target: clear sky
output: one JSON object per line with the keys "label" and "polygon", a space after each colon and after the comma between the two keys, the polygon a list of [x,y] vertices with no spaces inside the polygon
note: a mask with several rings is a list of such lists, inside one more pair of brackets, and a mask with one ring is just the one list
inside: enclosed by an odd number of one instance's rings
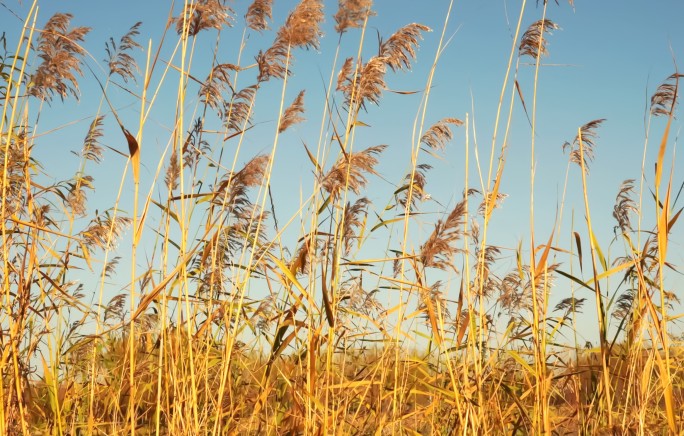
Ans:
{"label": "clear sky", "polygon": [[[645,117],[652,92],[674,70],[673,57],[684,71],[684,3],[680,0],[636,1],[576,0],[573,8],[566,0],[548,4],[547,17],[561,27],[548,37],[549,56],[544,58],[538,81],[536,150],[536,236],[538,245],[548,238],[561,200],[568,158],[561,145],[573,139],[579,126],[598,117],[607,119],[599,131],[596,154],[588,180],[593,223],[600,231],[599,240],[606,251],[613,236],[612,208],[621,181],[640,177],[645,138]],[[521,2],[510,0],[457,0],[445,33],[450,40],[439,61],[429,104],[427,125],[445,117],[469,118],[471,147],[476,136],[480,158],[486,175],[497,104],[503,82]],[[297,209],[300,190],[308,195],[312,187],[311,166],[300,142],[316,148],[325,85],[329,78],[338,37],[333,28],[337,2],[326,1],[325,34],[319,51],[295,51],[295,64],[285,100],[290,102],[301,89],[306,89],[307,122],[294,127],[281,136],[272,182],[280,222],[288,220]],[[172,3],[146,0],[94,1],[40,1],[39,26],[55,12],[73,13],[72,26],[92,26],[84,46],[99,62],[105,57],[104,45],[110,36],[116,40],[138,21],[143,21],[139,42],[157,47]],[[378,168],[381,178],[371,179],[369,196],[379,211],[410,166],[411,126],[420,104],[420,95],[384,94],[379,107],[371,106],[360,119],[371,126],[367,133],[359,129],[357,148],[387,143],[389,147]],[[377,35],[386,38],[406,23],[419,22],[435,30],[425,34],[412,72],[387,75],[389,89],[406,91],[423,89],[435,54],[449,2],[432,0],[377,0],[373,6],[378,15],[370,19],[364,56],[370,57],[377,48]],[[516,98],[502,189],[509,196],[491,222],[489,242],[514,249],[520,240],[529,248],[529,179],[531,130],[520,103]],[[100,102],[100,90],[87,74],[81,85],[81,101],[55,102],[41,114],[39,132],[60,128],[45,141],[37,140],[36,156],[56,179],[72,177],[79,162],[70,152],[79,150],[90,119]],[[464,128],[458,128],[441,161],[422,155],[421,160],[432,165],[427,191],[446,208],[459,200],[464,184]],[[175,103],[177,76],[172,72],[147,125],[143,142],[143,183],[152,181],[159,155],[166,146]],[[260,90],[254,120],[258,126],[247,136],[245,158],[271,150],[281,86],[278,80]],[[90,207],[108,208],[113,201],[124,161],[110,152],[96,174],[97,194]],[[219,63],[236,63],[247,1],[233,1],[236,17],[235,28],[224,30],[218,53]],[[0,1],[0,27],[8,34],[8,47],[13,47],[31,2]],[[578,168],[571,169],[563,222],[569,224],[574,207],[576,225],[586,234]],[[192,74],[201,79],[207,76],[216,39],[213,31],[198,35]],[[112,90],[111,97],[131,131],[137,124],[139,104],[126,93]],[[653,121],[647,156],[648,186],[652,186],[652,169],[665,119]],[[522,63],[517,77],[529,111],[533,100],[534,66]],[[251,32],[241,64],[252,63],[254,54],[273,40],[273,30],[262,35]],[[684,265],[684,231],[675,227],[670,248],[670,262]],[[272,30],[279,27],[296,1],[275,0]],[[343,37],[341,59],[357,54],[359,32],[353,29]],[[523,30],[542,17],[542,6],[528,0],[522,24]],[[674,121],[666,159],[681,168],[682,157],[673,158],[673,146],[682,128],[681,120]],[[110,116],[107,122],[106,144],[124,150],[120,135]],[[168,61],[177,38],[171,33],[160,58]],[[570,229],[564,224],[559,246],[570,247]],[[516,263],[512,251],[504,251],[502,264],[511,269]],[[475,165],[470,166],[470,184],[480,188]],[[682,279],[675,273],[668,280],[669,286],[681,288]],[[645,225],[651,226],[654,209],[648,200]],[[426,211],[440,212],[444,209],[435,202],[423,206]],[[675,172],[674,185],[678,188],[682,182],[681,172]],[[557,287],[561,294],[568,284],[560,278]],[[145,56],[138,50],[137,61],[144,68]],[[187,109],[194,110],[198,101],[188,101]],[[140,82],[128,85],[135,91],[140,91]],[[427,224],[419,241],[432,229]],[[624,254],[617,245],[614,256]],[[176,3],[174,15],[181,9]]]}

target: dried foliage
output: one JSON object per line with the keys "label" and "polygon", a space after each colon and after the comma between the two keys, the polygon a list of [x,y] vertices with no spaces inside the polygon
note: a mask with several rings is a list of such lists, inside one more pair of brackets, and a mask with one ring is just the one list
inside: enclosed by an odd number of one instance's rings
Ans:
{"label": "dried foliage", "polygon": [[661,84],[651,98],[651,107],[650,111],[653,116],[669,116],[674,113],[677,104],[679,91],[678,93],[679,78],[684,77],[684,74],[680,73],[674,73],[667,78],[664,83]]}
{"label": "dried foliage", "polygon": [[421,32],[430,31],[428,27],[414,23],[406,26],[397,31],[386,41],[381,41],[379,54],[369,59],[366,63],[354,67],[353,58],[347,58],[338,75],[336,89],[342,92],[345,97],[345,102],[348,107],[366,108],[366,103],[378,104],[382,93],[386,88],[385,76],[388,66],[394,71],[399,70],[409,70],[411,61],[415,59],[415,52]]}
{"label": "dried foliage", "polygon": [[453,138],[453,134],[450,125],[461,126],[464,124],[461,120],[454,118],[444,118],[433,125],[425,132],[421,138],[420,142],[432,149],[443,150],[448,142]]}
{"label": "dried foliage", "polygon": [[[568,150],[570,151],[570,161],[582,167],[582,153],[584,158],[584,166],[587,172],[589,171],[589,164],[593,159],[594,155],[595,141],[598,136],[596,130],[606,119],[597,119],[591,121],[580,127],[579,132],[574,139],[572,143],[566,141],[563,145],[563,151]],[[579,150],[581,146],[583,150]]]}
{"label": "dried foliage", "polygon": [[107,211],[92,220],[87,228],[79,234],[84,240],[87,247],[97,247],[106,250],[111,250],[115,245],[124,232],[130,225],[132,221],[130,218],[121,216],[112,211]]}
{"label": "dried foliage", "polygon": [[519,56],[529,56],[536,60],[540,58],[543,55],[548,55],[547,42],[544,33],[550,34],[551,32],[560,28],[555,23],[548,19],[544,19],[536,22],[529,26],[523,35],[519,47]]}
{"label": "dried foliage", "polygon": [[461,250],[455,244],[463,237],[464,231],[465,216],[467,209],[465,199],[457,204],[444,221],[441,219],[436,222],[433,232],[422,246],[421,245],[419,259],[424,267],[430,267],[445,270],[449,268],[454,268],[452,257]]}
{"label": "dried foliage", "polygon": [[264,52],[260,51],[256,57],[256,61],[259,69],[259,73],[257,77],[258,82],[262,82],[270,80],[272,78],[283,79],[286,74],[290,74],[287,68],[287,64],[289,61],[290,52],[289,51],[289,46],[278,40]]}
{"label": "dried foliage", "polygon": [[424,190],[427,183],[426,173],[433,167],[427,164],[417,164],[415,172],[407,174],[404,179],[407,183],[403,185],[395,192],[395,196],[398,196],[398,203],[404,210],[406,207],[410,196],[410,209],[414,209],[417,201],[422,201],[429,197]]}
{"label": "dried foliage", "polygon": [[179,35],[195,36],[204,30],[211,29],[221,30],[225,26],[231,26],[233,21],[233,10],[225,4],[225,0],[200,0],[193,3],[188,3],[184,9],[183,13],[175,19],[176,25],[176,30]]}
{"label": "dried foliage", "polygon": [[304,121],[304,118],[301,116],[304,112],[304,98],[305,90],[301,90],[291,105],[286,108],[282,116],[278,130],[279,134],[286,130],[293,125]]}
{"label": "dried foliage", "polygon": [[76,74],[81,75],[81,63],[78,56],[85,54],[80,44],[91,29],[87,27],[77,27],[69,30],[72,14],[57,13],[49,19],[39,36],[38,51],[41,62],[32,77],[29,89],[29,94],[45,100],[50,101],[55,93],[63,100],[69,93],[78,98],[78,86]]}
{"label": "dried foliage", "polygon": [[224,125],[229,133],[233,132],[236,133],[241,132],[249,126],[255,96],[258,89],[258,85],[253,85],[242,89],[233,95],[232,99],[228,102],[224,102],[222,114]]}
{"label": "dried foliage", "polygon": [[84,140],[82,151],[82,154],[85,159],[99,163],[101,162],[103,155],[103,148],[99,142],[103,135],[102,124],[104,116],[96,116],[90,125],[89,129]]}
{"label": "dried foliage", "polygon": [[232,64],[218,64],[212,68],[212,70],[200,88],[199,93],[201,100],[210,107],[216,110],[220,110],[224,101],[222,97],[223,92],[227,89],[229,89],[234,92],[231,82],[230,76],[232,72],[239,71],[238,67]]}
{"label": "dried foliage", "polygon": [[248,216],[249,207],[251,203],[246,192],[249,188],[257,186],[261,184],[263,180],[269,157],[265,155],[260,155],[253,158],[239,171],[232,173],[226,174],[215,189],[213,201],[224,206],[231,212],[239,217],[243,217]]}
{"label": "dried foliage", "polygon": [[410,70],[412,61],[416,58],[415,50],[418,45],[418,41],[421,37],[422,32],[428,32],[432,30],[428,27],[417,23],[413,23],[401,28],[385,41],[381,41],[380,46],[379,55],[393,71],[400,70]]}
{"label": "dried foliage", "polygon": [[269,29],[268,22],[272,17],[272,0],[254,0],[250,5],[245,16],[245,20],[249,28],[260,32]]}
{"label": "dried foliage", "polygon": [[320,27],[324,18],[323,9],[323,3],[319,0],[301,0],[287,19],[285,25],[280,28],[277,35],[277,41],[287,46],[319,49],[319,38],[323,35]]}
{"label": "dried foliage", "polygon": [[374,168],[378,161],[377,156],[386,148],[385,144],[368,148],[362,151],[341,156],[339,158],[328,172],[322,178],[321,185],[333,198],[337,198],[344,189],[351,189],[354,193],[359,194],[361,189],[366,185],[367,181],[366,174],[376,174]]}
{"label": "dried foliage", "polygon": [[617,221],[622,232],[627,232],[632,230],[632,227],[630,219],[630,213],[638,214],[639,211],[635,202],[631,196],[634,191],[634,179],[628,179],[623,181],[617,194],[613,212],[613,216]]}
{"label": "dried foliage", "polygon": [[358,231],[364,226],[367,213],[367,209],[370,203],[368,199],[364,197],[357,200],[353,205],[348,202],[345,207],[343,212],[341,236],[342,243],[344,248],[343,252],[346,256],[350,251],[354,242],[358,237]]}
{"label": "dried foliage", "polygon": [[371,10],[372,4],[372,0],[339,0],[338,10],[334,17],[336,23],[335,30],[341,34],[352,28],[358,28],[362,27],[368,18],[376,14]]}
{"label": "dried foliage", "polygon": [[[63,152],[43,167],[36,151],[70,124],[49,130],[29,124],[49,116],[53,96],[77,95],[84,28],[70,29],[70,15],[56,14],[41,31],[19,42],[21,56],[8,53],[5,35],[0,35],[0,101],[9,114],[0,121],[1,226],[0,277],[3,291],[0,325],[1,434],[85,433],[196,434],[405,434],[607,434],[672,433],[682,402],[682,356],[672,324],[678,296],[665,272],[678,270],[671,260],[676,241],[671,230],[681,216],[676,188],[654,190],[657,223],[644,230],[647,214],[634,198],[634,179],[622,182],[613,207],[614,237],[609,247],[599,247],[605,236],[589,222],[589,237],[573,224],[569,251],[560,232],[571,224],[557,221],[548,243],[536,245],[535,229],[514,248],[497,245],[498,225],[505,235],[516,235],[511,220],[498,221],[489,212],[506,197],[498,185],[506,159],[503,146],[494,190],[487,185],[479,156],[457,179],[469,182],[458,204],[446,210],[426,192],[430,168],[399,144],[395,155],[413,159],[407,175],[396,172],[396,156],[385,161],[384,145],[357,148],[376,133],[359,111],[381,102],[389,69],[405,71],[412,66],[425,26],[411,23],[379,43],[379,52],[368,58],[362,48],[338,45],[341,65],[334,93],[325,96],[318,149],[305,148],[314,175],[299,173],[263,142],[261,123],[252,122],[257,90],[270,118],[292,89],[263,82],[293,74],[293,48],[320,49],[323,1],[300,0],[269,47],[252,47],[263,37],[245,29],[243,39],[224,36],[233,14],[226,1],[194,0],[166,25],[181,32],[150,53],[146,82],[133,86],[139,22],[120,39],[108,38],[103,66],[116,88],[120,113],[145,99],[139,128],[140,139],[158,113],[158,95],[184,102],[156,140],[172,147],[161,190],[162,161],[154,162],[153,146],[145,151],[145,183],[139,183],[140,145],[116,112],[104,85],[100,88],[130,148],[123,152],[121,136],[109,147],[101,114],[79,118],[85,134],[76,173],[67,172],[66,180],[51,181],[67,164]],[[446,117],[421,133],[396,123],[403,133],[420,135],[420,148],[438,161],[461,120]],[[97,207],[92,197],[97,185],[86,170],[106,157],[119,169],[129,156],[136,163],[133,187],[124,178],[119,186],[98,178]],[[367,25],[371,0],[340,0],[334,23],[338,35]],[[585,166],[593,157],[600,119],[585,124],[573,142],[564,144],[572,160]],[[530,26],[517,50],[520,56],[545,56],[546,35],[558,27],[545,19]],[[680,75],[674,73],[651,98],[650,114],[674,116]],[[265,32],[274,16],[272,0],[245,2],[245,25],[253,31]],[[599,347],[577,345],[588,301],[599,311]],[[304,89],[280,115],[279,134],[304,119]],[[219,30],[210,64],[199,65],[207,42],[183,40],[210,29]],[[302,188],[300,201],[283,177],[314,181],[313,190]],[[184,88],[159,70],[184,65]],[[170,46],[187,42],[193,47],[172,59],[162,59]],[[397,93],[420,94],[420,112],[435,87]],[[554,212],[539,200],[533,212]],[[507,85],[514,97],[520,86],[516,79]],[[659,168],[669,141],[662,139]],[[383,163],[380,183],[370,183]],[[592,272],[581,263],[592,254]],[[435,185],[433,195],[442,197],[444,186]],[[242,61],[258,52],[256,65]],[[226,50],[225,42],[236,43],[239,51]],[[637,236],[630,221],[642,223]],[[481,189],[470,187],[479,176]]]}
{"label": "dried foliage", "polygon": [[134,38],[139,35],[139,29],[143,22],[136,22],[129,30],[126,34],[121,37],[118,46],[112,37],[106,44],[105,49],[108,57],[106,60],[109,66],[109,75],[119,75],[127,83],[129,78],[135,80],[134,72],[139,70],[136,62],[129,52],[136,48],[142,48],[140,44],[136,42]]}

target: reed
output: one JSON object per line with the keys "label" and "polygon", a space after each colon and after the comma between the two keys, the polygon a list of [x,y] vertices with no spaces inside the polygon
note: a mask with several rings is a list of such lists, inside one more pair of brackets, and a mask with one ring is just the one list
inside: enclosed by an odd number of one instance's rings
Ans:
{"label": "reed", "polygon": [[[104,62],[86,49],[90,28],[71,25],[75,15],[59,13],[45,19],[34,0],[24,17],[2,15],[23,22],[20,35],[2,35],[0,58],[0,215],[2,299],[0,315],[0,434],[677,434],[682,426],[684,358],[677,330],[678,293],[666,286],[666,274],[677,274],[671,238],[681,212],[674,157],[668,162],[682,74],[676,71],[655,90],[646,113],[649,135],[660,133],[656,162],[645,162],[643,171],[617,188],[611,229],[597,229],[589,195],[597,189],[588,167],[601,152],[601,118],[568,128],[566,184],[551,234],[538,235],[535,217],[554,215],[535,199],[538,121],[540,110],[538,85],[544,81],[544,62],[556,23],[545,17],[561,4],[521,4],[495,117],[490,151],[480,149],[472,113],[432,115],[433,79],[450,40],[447,31],[454,2],[443,4],[445,20],[432,44],[419,49],[431,28],[412,22],[376,39],[371,25],[378,12],[368,0],[298,1],[286,17],[278,17],[270,0],[231,5],[221,0],[186,1],[169,11],[160,41],[147,43],[145,23],[134,22],[126,33],[106,40]],[[529,231],[516,247],[501,246],[491,234],[497,217],[506,217],[506,184],[527,174],[508,175],[509,135],[514,118],[530,128]],[[79,99],[84,81],[100,95],[96,112],[74,122],[82,131],[82,146],[72,159],[76,173],[56,182],[50,163],[37,160],[36,145],[59,141],[62,128],[44,131],[41,123],[71,99]],[[380,112],[388,92],[421,97],[404,108],[415,115],[413,126],[400,126],[412,147],[403,152],[383,142],[383,132],[363,122],[367,113]],[[321,86],[313,73],[309,89],[293,89],[291,76],[308,74],[296,58],[323,47],[326,13],[337,41],[334,59]],[[463,150],[463,185],[453,201],[430,196],[431,174],[451,146]],[[420,90],[396,92],[387,84],[433,54],[434,58]],[[580,341],[579,314],[595,310],[598,346]],[[151,113],[172,102],[166,137],[150,137]],[[583,219],[563,227],[566,193],[580,194]],[[274,195],[282,173],[305,181],[300,192]],[[304,160],[307,175],[288,167],[294,148]],[[262,107],[276,111],[270,123],[255,115]],[[651,119],[665,118],[663,132],[651,132]],[[228,41],[238,41],[231,56],[219,55]],[[405,167],[387,172],[383,162],[405,162]],[[197,54],[213,40],[213,58]],[[115,192],[105,209],[99,192]],[[559,294],[557,282],[573,292]],[[600,244],[611,234],[610,250]],[[273,41],[255,48],[253,41]]]}

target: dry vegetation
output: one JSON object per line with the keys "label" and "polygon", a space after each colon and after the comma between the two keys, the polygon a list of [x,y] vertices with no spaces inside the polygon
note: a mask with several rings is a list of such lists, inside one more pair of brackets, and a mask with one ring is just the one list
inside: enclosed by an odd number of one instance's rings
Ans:
{"label": "dry vegetation", "polygon": [[[390,75],[410,70],[427,27],[414,22],[381,39],[375,54],[344,44],[346,34],[358,32],[362,46],[376,43],[365,33],[375,14],[370,0],[341,0],[333,18],[340,42],[323,101],[311,102],[309,93],[287,87],[300,51],[320,48],[324,10],[322,0],[300,0],[281,25],[274,21],[271,1],[235,2],[234,10],[222,0],[200,0],[176,6],[160,44],[178,44],[170,60],[140,37],[141,23],[132,23],[129,33],[106,41],[106,61],[100,65],[82,49],[90,29],[72,26],[69,13],[43,18],[32,5],[21,35],[4,35],[0,63],[0,122],[2,310],[0,314],[0,434],[544,434],[673,434],[681,430],[684,401],[682,353],[672,332],[677,295],[664,285],[664,274],[677,268],[668,262],[668,240],[680,214],[675,175],[665,172],[681,76],[677,71],[654,92],[648,117],[665,117],[668,126],[657,135],[658,159],[643,166],[657,171],[623,183],[615,199],[615,245],[624,251],[610,259],[594,235],[588,197],[589,164],[599,148],[600,119],[587,122],[563,148],[569,152],[569,187],[585,194],[583,216],[563,246],[558,235],[531,235],[515,249],[518,265],[507,271],[497,263],[503,249],[488,239],[488,226],[494,214],[505,214],[502,180],[513,101],[534,108],[517,80],[521,63],[531,63],[536,83],[548,35],[558,26],[545,17],[557,4],[541,2],[521,10],[501,97],[494,133],[487,184],[468,187],[468,165],[464,169],[465,190],[459,200],[434,218],[423,240],[416,240],[413,230],[428,196],[429,155],[438,155],[453,142],[472,154],[468,115],[444,118],[426,129],[428,95],[446,37],[421,54],[437,53],[418,108],[406,107],[417,114],[408,175],[383,175],[396,185],[385,205],[376,205],[367,197],[388,147],[354,142],[365,111],[378,111]],[[33,149],[57,133],[41,131],[39,121],[79,94],[79,81],[91,81],[100,91],[100,110],[82,125],[84,138],[73,178],[51,183],[51,164],[35,160]],[[313,176],[294,217],[277,215],[280,200],[270,194],[280,137],[321,109],[321,140],[303,145]],[[274,39],[253,58],[214,59],[203,81],[192,71],[207,59],[192,58],[198,39],[244,38],[257,33]],[[165,151],[157,162],[141,159],[147,116],[165,82],[178,91]],[[252,131],[255,102],[271,99],[281,105],[270,148],[258,155],[242,144]],[[88,206],[98,187],[93,173],[116,181],[115,164],[101,165],[104,157],[122,168],[117,196],[105,211]],[[595,349],[577,340],[577,313],[594,312],[599,334]],[[125,96],[140,118],[125,117],[109,100],[113,91]],[[556,304],[552,283],[561,281],[574,290]],[[532,129],[532,165],[534,165],[535,109],[527,113]],[[655,216],[654,228],[641,229],[645,217]]]}

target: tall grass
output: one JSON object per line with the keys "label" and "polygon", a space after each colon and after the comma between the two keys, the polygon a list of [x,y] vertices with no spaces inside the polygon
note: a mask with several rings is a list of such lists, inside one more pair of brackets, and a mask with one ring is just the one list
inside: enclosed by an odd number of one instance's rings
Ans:
{"label": "tall grass", "polygon": [[[471,114],[445,116],[430,124],[433,80],[451,36],[447,32],[454,3],[429,6],[444,8],[445,20],[435,47],[423,47],[422,56],[434,55],[420,91],[402,93],[420,95],[412,126],[401,126],[411,145],[406,173],[383,174],[380,169],[390,150],[378,130],[375,145],[359,143],[365,113],[381,110],[389,76],[405,74],[417,61],[417,50],[428,27],[412,22],[377,40],[369,25],[376,15],[371,0],[340,0],[333,18],[338,40],[333,62],[320,101],[310,101],[311,89],[290,89],[300,52],[320,49],[325,15],[321,0],[300,0],[282,23],[275,22],[272,1],[258,0],[233,8],[221,0],[187,1],[170,12],[161,41],[146,43],[141,22],[106,42],[106,60],[83,49],[90,28],[72,26],[72,14],[40,15],[37,0],[28,9],[20,35],[3,36],[0,62],[2,203],[0,211],[2,276],[0,434],[663,434],[680,432],[684,399],[681,347],[673,330],[677,294],[665,286],[665,272],[677,270],[668,260],[669,238],[681,212],[670,130],[676,112],[681,74],[676,71],[653,93],[647,117],[667,119],[663,132],[648,131],[645,150],[657,136],[657,161],[644,161],[642,174],[619,187],[614,208],[615,229],[596,229],[592,220],[590,163],[599,150],[601,119],[568,128],[568,168],[563,196],[575,189],[585,201],[568,234],[561,236],[564,201],[550,234],[538,234],[534,218],[553,213],[535,204],[538,97],[549,35],[559,27],[546,17],[553,4],[521,5],[501,87],[489,153],[479,150]],[[506,214],[504,189],[511,178],[506,171],[510,130],[514,117],[531,125],[529,233],[517,247],[498,246],[489,232],[493,217]],[[68,99],[78,98],[83,80],[99,91],[99,108],[82,125],[84,138],[73,178],[53,181],[54,162],[38,162],[34,148],[59,134],[40,125]],[[280,199],[273,194],[274,175],[283,161],[282,137],[308,119],[320,121],[318,134],[300,141],[311,176],[299,175],[311,185]],[[463,194],[435,215],[427,188],[432,162],[455,143],[463,151]],[[151,110],[173,102],[166,138],[148,137]],[[595,310],[598,348],[579,341],[578,313]],[[265,127],[253,122],[259,104],[276,104],[277,118]],[[247,145],[258,130],[270,129],[270,144],[257,154]],[[102,188],[117,192],[105,210],[90,205]],[[610,255],[596,234],[612,231],[620,255]],[[532,62],[534,90],[521,87],[522,64]],[[230,60],[218,55],[227,39],[240,41]],[[214,39],[213,59],[197,55],[198,45]],[[384,202],[373,201],[382,185],[393,185]],[[502,261],[504,249],[516,253],[512,270]],[[556,295],[553,282],[570,286],[572,294]],[[157,157],[146,152],[154,142],[166,141]],[[111,94],[124,95],[129,106],[116,107]],[[270,45],[253,48],[250,43],[273,38]],[[346,43],[349,34],[355,34],[359,45]]]}

